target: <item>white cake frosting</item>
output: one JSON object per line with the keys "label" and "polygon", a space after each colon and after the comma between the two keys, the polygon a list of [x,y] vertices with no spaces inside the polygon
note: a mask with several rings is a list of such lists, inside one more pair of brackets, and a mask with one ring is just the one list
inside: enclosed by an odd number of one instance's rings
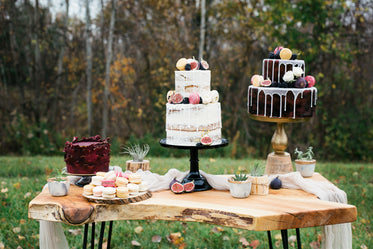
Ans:
{"label": "white cake frosting", "polygon": [[[297,118],[296,117],[296,107],[297,109],[296,103],[298,98],[303,98],[304,91],[310,91],[311,96],[309,104],[311,108],[316,106],[317,98],[317,90],[315,87],[307,88],[279,88],[261,87],[257,87],[250,85],[248,89],[248,109],[254,105],[252,100],[253,96],[252,91],[253,89],[257,89],[256,115],[259,115],[259,97],[260,93],[264,93],[265,97],[265,101],[264,106],[268,106],[266,105],[269,104],[271,105],[271,109],[270,113],[266,113],[266,108],[263,108],[264,112],[264,116],[268,116],[272,118],[273,110],[274,108],[273,103],[273,99],[274,95],[280,96],[280,107],[279,105],[280,114],[279,118],[282,118],[282,112],[287,110],[287,100],[286,98],[289,92],[293,93],[294,98],[291,105],[290,105],[293,109],[293,119]],[[270,100],[267,104],[267,102],[268,96]]]}
{"label": "white cake frosting", "polygon": [[192,71],[175,71],[175,92],[181,94],[185,97],[189,97],[189,93],[196,92],[200,95],[204,104],[176,104],[166,103],[166,125],[167,143],[169,144],[187,146],[193,146],[200,142],[201,138],[205,135],[208,135],[212,140],[212,144],[221,144],[221,130],[222,126],[221,117],[221,107],[219,102],[219,93],[215,90],[210,92],[211,80],[211,71],[207,70],[196,70]]}
{"label": "white cake frosting", "polygon": [[202,136],[207,135],[212,138],[213,144],[221,143],[221,110],[220,103],[211,103],[209,104],[200,104],[196,105],[188,104],[166,104],[166,121],[167,143],[179,145],[194,145],[199,142]]}
{"label": "white cake frosting", "polygon": [[189,94],[193,92],[201,93],[210,91],[211,81],[211,71],[209,70],[195,70],[193,71],[175,71],[175,92],[182,94],[185,97],[189,97]]}

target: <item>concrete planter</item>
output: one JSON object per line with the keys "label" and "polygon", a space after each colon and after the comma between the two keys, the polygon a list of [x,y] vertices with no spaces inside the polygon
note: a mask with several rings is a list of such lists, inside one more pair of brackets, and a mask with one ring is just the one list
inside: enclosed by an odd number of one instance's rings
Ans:
{"label": "concrete planter", "polygon": [[298,160],[295,160],[296,171],[299,171],[303,177],[312,177],[315,171],[316,160],[315,159],[309,160],[302,160],[296,159]]}
{"label": "concrete planter", "polygon": [[250,180],[242,181],[234,181],[232,177],[228,179],[228,183],[231,195],[236,198],[245,198],[249,196],[251,191],[251,188],[252,184]]}
{"label": "concrete planter", "polygon": [[65,196],[67,195],[69,191],[70,183],[69,179],[66,177],[61,177],[62,181],[61,181],[56,178],[49,178],[48,181],[48,189],[51,195],[59,197],[60,196]]}

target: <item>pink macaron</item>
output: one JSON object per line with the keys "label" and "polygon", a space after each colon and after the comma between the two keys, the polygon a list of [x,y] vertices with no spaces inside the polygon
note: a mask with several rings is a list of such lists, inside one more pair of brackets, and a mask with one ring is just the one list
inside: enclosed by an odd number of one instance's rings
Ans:
{"label": "pink macaron", "polygon": [[105,187],[115,187],[115,180],[102,180],[102,186]]}

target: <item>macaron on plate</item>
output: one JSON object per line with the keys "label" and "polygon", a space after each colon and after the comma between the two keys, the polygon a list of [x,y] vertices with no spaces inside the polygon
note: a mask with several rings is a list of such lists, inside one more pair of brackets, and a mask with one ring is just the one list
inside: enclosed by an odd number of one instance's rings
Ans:
{"label": "macaron on plate", "polygon": [[110,195],[106,195],[110,197],[106,197],[90,195],[87,195],[83,193],[83,195],[88,201],[101,204],[117,204],[121,205],[122,204],[126,204],[138,202],[151,198],[152,195],[150,191],[145,191],[147,192],[139,192],[139,194],[134,195],[130,195],[130,196],[125,198],[113,197]]}

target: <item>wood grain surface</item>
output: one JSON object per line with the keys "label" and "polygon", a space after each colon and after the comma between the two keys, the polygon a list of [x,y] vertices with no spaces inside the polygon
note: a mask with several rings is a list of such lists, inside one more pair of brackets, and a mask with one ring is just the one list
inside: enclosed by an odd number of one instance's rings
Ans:
{"label": "wood grain surface", "polygon": [[[153,192],[151,198],[140,202],[123,205],[100,204],[88,202],[82,195],[83,189],[72,185],[67,197],[52,197],[46,189],[29,203],[29,218],[33,219],[60,222],[75,225],[86,223],[114,220],[167,220],[200,222],[217,225],[261,231],[287,229],[309,227],[350,222],[355,221],[357,214],[355,206],[319,200],[315,195],[307,193],[301,190],[294,190],[286,189],[274,190],[270,189],[268,196],[256,196],[252,195],[244,199],[233,198],[228,191],[221,191],[213,190],[180,194],[175,194],[168,190]],[[321,176],[315,174],[314,180],[326,180]]]}

